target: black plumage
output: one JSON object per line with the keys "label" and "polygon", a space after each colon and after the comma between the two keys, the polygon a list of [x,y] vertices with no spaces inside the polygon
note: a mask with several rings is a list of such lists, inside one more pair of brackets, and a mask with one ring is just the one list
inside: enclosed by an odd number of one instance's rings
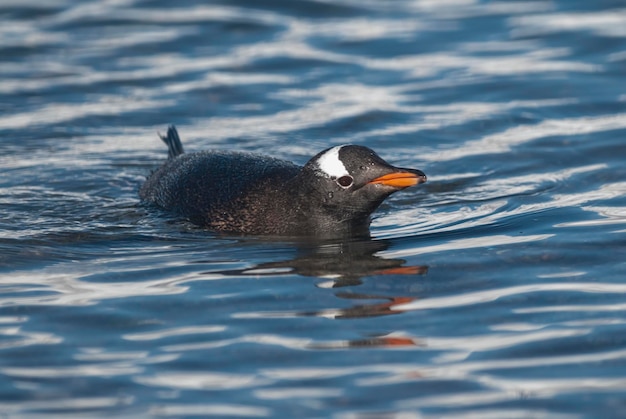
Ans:
{"label": "black plumage", "polygon": [[326,238],[369,235],[370,215],[388,195],[398,190],[426,181],[426,177],[420,170],[396,168],[388,164],[369,148],[355,145],[338,146],[322,151],[302,167],[287,161],[255,154],[223,151],[205,151],[185,154],[176,129],[170,126],[166,136],[161,137],[168,146],[169,158],[163,165],[150,175],[139,191],[142,200],[185,218],[198,225],[217,231],[258,235],[311,236]]}

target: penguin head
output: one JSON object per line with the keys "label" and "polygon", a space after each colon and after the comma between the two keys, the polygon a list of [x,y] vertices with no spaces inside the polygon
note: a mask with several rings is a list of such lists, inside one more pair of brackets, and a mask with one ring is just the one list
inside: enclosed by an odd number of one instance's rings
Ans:
{"label": "penguin head", "polygon": [[383,201],[386,197],[399,190],[422,183],[426,181],[426,175],[419,170],[395,167],[385,161],[369,148],[356,145],[343,145],[327,149],[319,153],[306,163],[302,170],[301,181],[308,183],[309,188],[314,190],[308,194],[314,194],[321,203],[322,207],[337,214],[338,218],[345,220],[350,217],[368,217]]}

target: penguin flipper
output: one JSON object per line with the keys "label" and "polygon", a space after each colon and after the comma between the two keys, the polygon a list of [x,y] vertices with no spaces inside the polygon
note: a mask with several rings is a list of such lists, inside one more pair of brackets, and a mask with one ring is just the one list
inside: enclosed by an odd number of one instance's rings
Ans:
{"label": "penguin flipper", "polygon": [[168,158],[172,159],[184,153],[184,150],[180,138],[176,129],[174,125],[168,127],[167,135],[163,135],[159,134],[159,136],[162,140],[168,147]]}

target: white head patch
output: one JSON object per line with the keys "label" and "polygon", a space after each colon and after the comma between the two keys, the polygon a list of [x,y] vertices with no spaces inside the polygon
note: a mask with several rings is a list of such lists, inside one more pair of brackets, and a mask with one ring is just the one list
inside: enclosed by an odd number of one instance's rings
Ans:
{"label": "white head patch", "polygon": [[349,173],[343,163],[339,158],[339,151],[344,146],[337,146],[330,149],[320,156],[317,162],[319,169],[326,175],[330,177],[337,178],[344,176],[349,175]]}

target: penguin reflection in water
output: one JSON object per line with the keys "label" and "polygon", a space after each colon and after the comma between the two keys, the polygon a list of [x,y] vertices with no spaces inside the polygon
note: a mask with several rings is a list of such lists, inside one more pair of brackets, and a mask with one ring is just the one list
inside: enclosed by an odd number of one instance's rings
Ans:
{"label": "penguin reflection in water", "polygon": [[195,224],[214,231],[254,235],[303,236],[322,238],[369,237],[369,226],[372,212],[392,193],[427,181],[425,174],[419,170],[394,167],[383,160],[371,148],[355,145],[337,146],[321,151],[302,167],[287,161],[255,154],[219,151],[205,151],[185,154],[176,129],[172,126],[162,138],[169,148],[169,158],[163,165],[151,174],[139,191],[141,199],[167,211],[186,218]]}

